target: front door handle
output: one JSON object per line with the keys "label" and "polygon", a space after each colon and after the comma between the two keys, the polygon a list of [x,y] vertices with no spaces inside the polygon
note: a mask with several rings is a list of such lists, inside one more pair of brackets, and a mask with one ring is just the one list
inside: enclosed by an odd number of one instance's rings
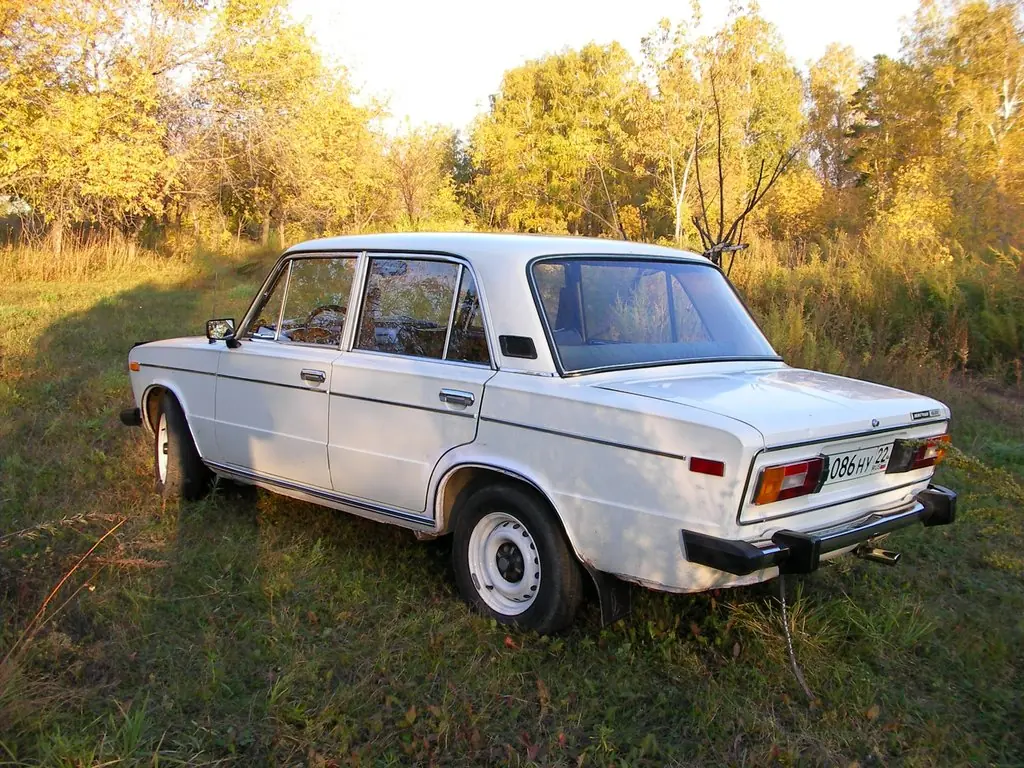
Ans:
{"label": "front door handle", "polygon": [[474,395],[470,392],[445,388],[440,390],[439,395],[440,401],[450,404],[467,407],[473,405],[475,401]]}
{"label": "front door handle", "polygon": [[323,370],[307,369],[303,369],[300,374],[302,380],[313,383],[323,383],[326,379],[326,374]]}

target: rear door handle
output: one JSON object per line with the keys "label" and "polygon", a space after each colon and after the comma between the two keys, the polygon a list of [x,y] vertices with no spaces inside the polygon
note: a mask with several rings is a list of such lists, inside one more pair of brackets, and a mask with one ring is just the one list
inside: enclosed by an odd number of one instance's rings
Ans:
{"label": "rear door handle", "polygon": [[440,390],[439,395],[440,401],[450,404],[467,407],[473,405],[475,401],[474,395],[470,392],[445,388]]}
{"label": "rear door handle", "polygon": [[300,374],[301,379],[308,382],[315,383],[323,383],[326,379],[326,374],[323,370],[307,369],[303,369]]}

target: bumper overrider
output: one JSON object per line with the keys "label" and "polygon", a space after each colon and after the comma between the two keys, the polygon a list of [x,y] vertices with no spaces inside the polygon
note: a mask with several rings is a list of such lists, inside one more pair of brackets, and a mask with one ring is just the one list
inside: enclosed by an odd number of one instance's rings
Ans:
{"label": "bumper overrider", "polygon": [[141,410],[138,408],[128,408],[130,409],[125,409],[120,412],[120,421],[126,426],[142,426],[142,421]]}
{"label": "bumper overrider", "polygon": [[687,530],[681,532],[684,557],[689,561],[737,575],[745,575],[770,567],[778,567],[781,574],[808,573],[818,568],[822,554],[854,546],[878,536],[920,521],[925,526],[947,525],[955,520],[957,494],[948,488],[930,484],[927,489],[917,494],[910,505],[894,512],[873,514],[839,525],[808,532],[781,530],[772,535],[771,541],[755,544],[748,541],[725,539]]}

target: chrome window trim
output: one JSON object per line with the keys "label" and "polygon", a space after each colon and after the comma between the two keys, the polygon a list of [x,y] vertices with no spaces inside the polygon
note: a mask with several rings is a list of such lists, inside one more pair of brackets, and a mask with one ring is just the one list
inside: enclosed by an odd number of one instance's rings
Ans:
{"label": "chrome window trim", "polygon": [[423,357],[405,354],[392,353],[375,350],[369,350],[357,348],[353,348],[347,351],[352,354],[359,354],[377,356],[387,359],[393,359],[398,358],[413,361],[440,363],[455,366],[494,370],[494,368],[484,363],[477,363],[466,361],[440,359],[442,358]]}
{"label": "chrome window trim", "polygon": [[287,263],[287,270],[284,277],[284,283],[283,294],[279,312],[278,320],[275,329],[274,342],[281,342],[280,336],[283,319],[284,311],[287,304],[291,279],[293,262],[290,259]]}
{"label": "chrome window trim", "polygon": [[441,360],[447,360],[454,321],[458,304],[458,299],[461,288],[464,269],[462,263],[458,264],[453,294],[451,303],[446,331],[445,339],[442,351]]}

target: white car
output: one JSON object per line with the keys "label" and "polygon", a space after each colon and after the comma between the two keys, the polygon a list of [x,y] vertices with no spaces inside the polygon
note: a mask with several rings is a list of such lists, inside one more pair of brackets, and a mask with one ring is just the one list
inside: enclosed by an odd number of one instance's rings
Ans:
{"label": "white car", "polygon": [[581,602],[584,578],[593,578],[607,621],[626,608],[621,580],[672,593],[738,586],[817,568],[820,561],[854,549],[881,561],[897,557],[869,545],[880,534],[917,522],[930,526],[954,521],[956,494],[929,482],[946,449],[949,410],[936,400],[879,385],[790,367],[776,354],[721,271],[701,255],[631,242],[494,234],[396,234],[329,238],[296,245],[279,258],[242,321],[211,320],[205,336],[136,344],[128,357],[136,407],[122,413],[124,423],[143,425],[154,437],[157,488],[166,497],[199,498],[215,475],[413,530],[422,538],[452,533],[455,576],[464,599],[487,616],[547,633],[569,626]]}

